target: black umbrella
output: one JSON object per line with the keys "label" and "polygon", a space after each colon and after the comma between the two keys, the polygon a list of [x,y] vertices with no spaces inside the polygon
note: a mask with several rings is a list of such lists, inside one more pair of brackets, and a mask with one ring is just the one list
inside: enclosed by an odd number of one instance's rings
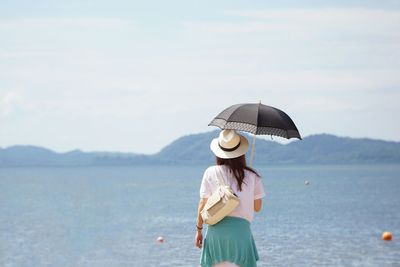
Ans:
{"label": "black umbrella", "polygon": [[283,137],[288,139],[293,138],[301,139],[300,133],[291,118],[283,111],[273,107],[261,104],[261,102],[257,104],[238,104],[228,107],[215,117],[209,124],[209,126],[213,125],[223,129],[231,129],[248,132],[254,134],[251,157],[250,160],[250,166],[252,166],[254,152],[255,138],[256,135],[273,135]]}

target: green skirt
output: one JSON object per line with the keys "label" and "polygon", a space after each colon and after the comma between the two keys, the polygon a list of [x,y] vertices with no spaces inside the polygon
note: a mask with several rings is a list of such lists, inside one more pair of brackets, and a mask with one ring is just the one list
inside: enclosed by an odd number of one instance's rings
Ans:
{"label": "green skirt", "polygon": [[207,233],[203,243],[203,249],[201,255],[201,259],[200,263],[202,267],[210,267],[218,263],[226,261],[237,264],[241,267],[255,267],[259,257],[250,227],[250,222],[245,219],[237,217],[227,216],[217,224],[208,226]]}

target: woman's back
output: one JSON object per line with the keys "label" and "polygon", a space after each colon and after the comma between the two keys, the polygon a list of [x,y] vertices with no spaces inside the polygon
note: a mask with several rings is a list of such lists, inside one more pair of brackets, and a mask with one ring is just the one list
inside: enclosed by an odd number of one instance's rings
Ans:
{"label": "woman's back", "polygon": [[232,189],[239,198],[240,202],[236,209],[228,215],[231,216],[240,217],[246,219],[250,222],[253,220],[254,214],[254,200],[259,199],[265,196],[261,179],[254,173],[248,170],[244,170],[245,176],[240,191],[239,189],[237,180],[234,175],[230,170],[228,166],[222,165],[214,165],[205,170],[200,190],[200,196],[203,198],[208,198],[218,187],[218,176],[224,180],[225,184],[230,185]]}

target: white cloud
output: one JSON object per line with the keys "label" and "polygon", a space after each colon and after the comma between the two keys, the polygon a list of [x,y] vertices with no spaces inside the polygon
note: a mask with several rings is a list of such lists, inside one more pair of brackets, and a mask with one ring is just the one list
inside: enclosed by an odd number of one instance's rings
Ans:
{"label": "white cloud", "polygon": [[258,22],[225,22],[185,22],[185,26],[194,30],[199,31],[197,30],[219,33],[253,33],[271,31],[288,30],[292,30],[293,26],[281,24],[274,24]]}
{"label": "white cloud", "polygon": [[273,20],[278,22],[293,21],[306,21],[314,24],[316,20],[326,22],[342,25],[346,25],[350,22],[357,24],[361,22],[370,23],[372,18],[375,19],[374,24],[388,24],[399,23],[400,21],[399,15],[400,11],[396,10],[390,10],[362,8],[283,8],[280,9],[256,10],[233,10],[224,12],[227,15],[236,16],[254,19]]}
{"label": "white cloud", "polygon": [[[118,39],[125,35],[130,37],[136,32],[137,28],[134,21],[127,19],[96,17],[39,17],[37,18],[20,18],[0,19],[0,36],[2,36],[2,41],[0,44],[0,58],[7,60],[24,60],[34,58],[40,59],[47,58],[57,58],[80,54],[84,56],[91,53],[100,51],[104,54],[108,47],[112,51],[113,46],[118,43]],[[119,45],[123,46],[124,42]]]}
{"label": "white cloud", "polygon": [[[383,125],[382,114],[399,112],[397,87],[400,83],[398,37],[398,12],[360,9],[273,9],[264,11],[229,11],[217,22],[205,20],[186,22],[186,32],[176,27],[167,33],[151,28],[151,34],[147,31],[136,31],[135,23],[129,20],[101,18],[52,18],[0,20],[0,33],[5,41],[0,44],[0,88],[19,88],[0,93],[0,114],[16,114],[24,116],[2,116],[3,127],[9,134],[2,141],[11,144],[25,142],[61,149],[69,149],[77,146],[86,150],[105,149],[144,152],[155,152],[175,138],[184,134],[215,129],[206,126],[212,118],[225,107],[237,103],[259,101],[283,109],[299,123],[303,135],[326,131],[335,131],[357,136],[359,132],[358,125],[374,119]],[[141,141],[153,132],[163,133],[150,145]],[[374,133],[376,137],[397,138],[391,129],[388,134]],[[358,119],[344,128],[341,123],[345,117]],[[380,110],[376,115],[366,112],[374,109]],[[324,124],[326,116],[333,120]]]}
{"label": "white cloud", "polygon": [[4,96],[1,101],[2,104],[5,105],[9,106],[10,105],[17,99],[18,99],[18,95],[17,93],[13,91],[8,91],[10,92],[7,92]]}
{"label": "white cloud", "polygon": [[64,30],[69,28],[74,29],[83,30],[81,29],[103,30],[123,28],[127,27],[132,28],[136,28],[134,23],[131,20],[115,18],[95,17],[51,17],[43,18],[24,18],[4,19],[0,19],[0,30],[9,30],[7,31],[16,30],[32,31],[39,30]]}
{"label": "white cloud", "polygon": [[54,51],[43,50],[33,49],[26,49],[28,48],[20,49],[22,48],[17,49],[13,48],[14,49],[8,49],[0,50],[0,59],[6,60],[25,59],[33,57],[39,58],[52,57],[57,57],[61,55],[58,52]]}
{"label": "white cloud", "polygon": [[[317,35],[322,35],[334,42],[336,35],[340,33],[346,39],[352,39],[357,41],[361,41],[365,38],[371,38],[378,37],[382,39],[377,42],[396,41],[400,41],[400,32],[397,30],[400,26],[400,11],[394,10],[383,10],[359,8],[299,8],[297,9],[280,9],[258,10],[234,10],[225,12],[225,21],[220,22],[198,21],[186,22],[186,26],[194,30],[218,33],[234,34],[239,33],[255,33],[268,32],[283,35],[291,35],[296,39],[310,40]],[[235,18],[241,18],[239,21]],[[345,36],[342,34],[349,34]]]}
{"label": "white cloud", "polygon": [[25,102],[21,94],[18,92],[14,90],[6,90],[8,91],[4,91],[4,93],[0,94],[0,115],[3,116],[9,115],[14,109],[19,108],[25,108]]}

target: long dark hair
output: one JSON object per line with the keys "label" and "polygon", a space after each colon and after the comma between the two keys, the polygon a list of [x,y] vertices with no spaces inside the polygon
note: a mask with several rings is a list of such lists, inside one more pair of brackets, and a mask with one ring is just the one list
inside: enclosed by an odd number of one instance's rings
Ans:
{"label": "long dark hair", "polygon": [[244,182],[245,175],[244,170],[247,170],[259,176],[259,174],[253,169],[247,166],[246,163],[245,155],[236,158],[226,159],[216,157],[216,164],[219,165],[226,165],[230,170],[233,174],[237,181],[238,185],[238,190],[242,192],[242,185]]}

